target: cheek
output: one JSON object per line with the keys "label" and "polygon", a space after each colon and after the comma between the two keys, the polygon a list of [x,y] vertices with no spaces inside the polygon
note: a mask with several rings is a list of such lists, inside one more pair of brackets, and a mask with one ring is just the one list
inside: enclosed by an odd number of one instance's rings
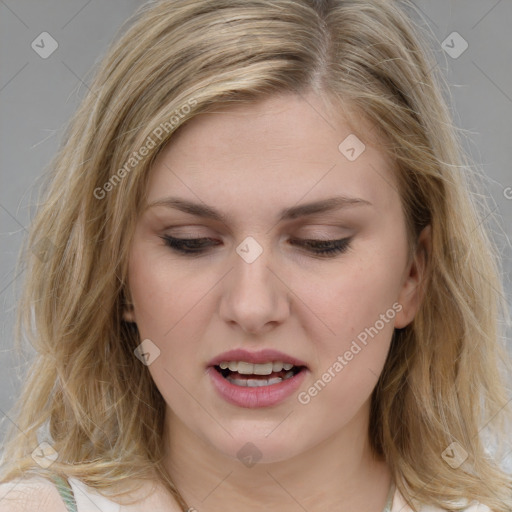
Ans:
{"label": "cheek", "polygon": [[141,241],[133,247],[130,255],[129,270],[130,289],[134,305],[135,317],[141,336],[149,337],[153,336],[161,340],[169,336],[170,331],[191,308],[197,296],[204,292],[204,286],[200,286],[167,251],[165,247],[155,247],[153,243],[146,243]]}
{"label": "cheek", "polygon": [[208,299],[219,277],[207,272],[198,272],[196,267],[185,264],[163,250],[147,247],[141,245],[132,251],[129,267],[130,279],[130,288],[134,305],[135,319],[141,340],[150,339],[158,348],[161,354],[149,368],[156,381],[170,378],[165,370],[173,374],[183,374],[183,361],[195,360],[206,361],[205,348],[201,341],[207,336],[206,329],[214,313],[214,303]]}
{"label": "cheek", "polygon": [[[325,422],[334,428],[338,425],[349,421],[369,398],[383,370],[394,330],[393,323],[397,312],[389,298],[389,292],[377,291],[375,286],[357,287],[357,293],[352,294],[344,293],[333,294],[332,302],[326,300],[323,318],[333,332],[327,331],[320,326],[317,331],[315,352],[317,356],[311,377],[305,387],[301,388],[302,394],[298,396],[299,402],[309,408],[309,417],[324,418]],[[329,420],[325,419],[325,409],[336,412]]]}
{"label": "cheek", "polygon": [[315,291],[312,287],[304,287],[300,293],[308,298],[307,305],[323,322],[314,319],[311,325],[312,339],[316,340],[317,364],[314,370],[314,378],[322,381],[319,385],[325,400],[345,406],[352,401],[355,406],[372,391],[382,370],[393,334],[395,317],[402,308],[397,301],[401,285],[403,267],[405,263],[405,251],[382,242],[379,246],[375,245],[357,257],[340,260],[340,265],[334,265],[331,273],[316,281]]}
{"label": "cheek", "polygon": [[158,348],[158,356],[149,364],[148,369],[155,384],[167,403],[172,403],[173,407],[182,408],[182,415],[190,414],[197,404],[193,404],[186,390],[191,388],[193,381],[198,375],[192,373],[190,361],[197,360],[205,323],[211,315],[206,309],[207,301],[201,300],[212,286],[206,276],[202,279],[194,279],[186,269],[163,251],[157,251],[142,245],[134,248],[132,252],[129,266],[130,288],[134,305],[135,319],[141,340],[150,340]]}
{"label": "cheek", "polygon": [[[366,327],[370,327],[379,319],[381,314],[385,314],[397,300],[400,292],[405,262],[404,255],[395,251],[391,248],[381,248],[373,250],[370,248],[366,253],[346,260],[340,260],[339,265],[332,265],[332,270],[321,277],[311,275],[310,280],[306,277],[296,282],[301,288],[297,295],[305,297],[313,312],[324,321],[333,338],[345,338],[349,335],[355,336]],[[311,287],[311,281],[316,284]],[[394,313],[393,309],[390,314]]]}

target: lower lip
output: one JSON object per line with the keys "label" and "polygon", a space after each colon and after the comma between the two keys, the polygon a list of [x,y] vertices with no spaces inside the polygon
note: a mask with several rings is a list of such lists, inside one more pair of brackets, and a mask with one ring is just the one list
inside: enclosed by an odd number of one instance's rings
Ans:
{"label": "lower lip", "polygon": [[231,404],[247,408],[261,408],[275,405],[283,401],[291,395],[297,390],[304,380],[307,370],[303,369],[293,377],[284,380],[279,383],[266,386],[256,387],[243,387],[231,383],[226,379],[213,367],[206,369],[210,376],[213,386],[222,398]]}

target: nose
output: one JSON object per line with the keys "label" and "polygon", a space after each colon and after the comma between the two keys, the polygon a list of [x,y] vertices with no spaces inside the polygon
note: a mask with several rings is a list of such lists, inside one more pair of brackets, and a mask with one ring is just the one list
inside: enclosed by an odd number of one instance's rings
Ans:
{"label": "nose", "polygon": [[224,321],[243,330],[244,332],[254,334],[263,333],[283,323],[289,315],[290,309],[289,298],[291,294],[285,282],[274,269],[272,264],[270,250],[264,249],[255,259],[245,256],[243,252],[235,253],[233,259],[234,268],[230,271],[224,280],[219,314]]}

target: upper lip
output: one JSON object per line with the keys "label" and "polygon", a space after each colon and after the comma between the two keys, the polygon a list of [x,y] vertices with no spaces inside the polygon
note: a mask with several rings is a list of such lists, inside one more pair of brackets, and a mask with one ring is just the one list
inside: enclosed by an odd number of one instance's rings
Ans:
{"label": "upper lip", "polygon": [[255,352],[250,352],[244,349],[234,349],[220,354],[212,359],[208,364],[208,366],[215,366],[224,361],[242,361],[250,363],[264,363],[278,361],[285,363],[290,363],[296,366],[307,366],[306,363],[294,357],[272,349],[266,349]]}

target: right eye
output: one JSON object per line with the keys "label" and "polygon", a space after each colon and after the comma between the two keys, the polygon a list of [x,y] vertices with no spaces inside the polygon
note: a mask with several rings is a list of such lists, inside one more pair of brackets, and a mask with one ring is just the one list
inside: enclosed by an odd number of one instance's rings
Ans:
{"label": "right eye", "polygon": [[216,244],[207,243],[214,240],[210,238],[176,238],[169,235],[165,235],[161,237],[169,247],[173,250],[183,254],[199,254],[204,252],[206,248]]}

